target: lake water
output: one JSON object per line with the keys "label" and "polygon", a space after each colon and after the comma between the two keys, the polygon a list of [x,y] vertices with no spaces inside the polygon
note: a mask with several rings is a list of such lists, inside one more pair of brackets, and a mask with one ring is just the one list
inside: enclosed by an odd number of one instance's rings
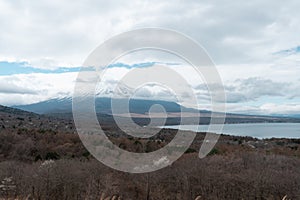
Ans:
{"label": "lake water", "polygon": [[[225,124],[222,133],[225,134],[239,136],[249,136],[258,138],[262,139],[263,138],[300,138],[300,123],[247,123],[245,124]],[[189,130],[197,132],[206,132],[208,129],[208,125],[182,125],[180,129],[183,130]],[[164,128],[179,129],[180,126],[175,125],[177,126],[164,126]]]}

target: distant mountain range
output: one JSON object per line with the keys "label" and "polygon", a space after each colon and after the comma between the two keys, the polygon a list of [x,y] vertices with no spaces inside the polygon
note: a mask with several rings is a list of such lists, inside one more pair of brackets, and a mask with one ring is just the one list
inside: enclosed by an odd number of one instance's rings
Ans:
{"label": "distant mountain range", "polygon": [[280,117],[285,117],[296,118],[300,118],[300,114],[283,114],[279,115],[275,115],[273,116]]}
{"label": "distant mountain range", "polygon": [[[132,117],[137,119],[144,125],[143,118],[149,118],[148,113],[151,107],[157,104],[162,106],[168,114],[168,118],[170,119],[168,124],[176,124],[180,123],[180,118],[182,112],[184,117],[189,118],[193,118],[200,115],[200,121],[205,124],[209,123],[211,115],[211,112],[206,110],[198,110],[182,106],[175,102],[156,100],[131,99],[129,103],[129,110]],[[71,116],[72,110],[72,98],[63,98],[61,99],[53,99],[33,104],[28,105],[24,105],[14,106],[15,108],[34,113],[47,115],[58,116]],[[250,123],[273,122],[300,122],[300,118],[285,116],[264,116],[256,115],[234,114],[226,113],[226,123]],[[97,97],[95,100],[95,106],[97,114],[102,115],[108,116],[112,114],[111,98],[107,97]],[[119,98],[121,99],[114,99],[117,105],[121,106],[127,100]],[[160,118],[159,112],[155,117]],[[122,117],[122,113],[120,113],[120,117]]]}
{"label": "distant mountain range", "polygon": [[[33,104],[26,105],[12,106],[15,108],[30,112],[33,112],[39,114],[67,113],[72,113],[72,98],[63,98],[61,99],[53,99]],[[161,100],[150,100],[134,99],[129,100],[129,107],[130,113],[143,114],[147,113],[152,106],[157,104],[163,106],[166,112],[173,113],[177,113],[182,111],[184,112],[197,113],[198,111],[194,109],[184,107],[174,102],[165,101]],[[100,97],[95,99],[95,105],[97,113],[106,114],[112,114],[111,98],[107,97]],[[114,99],[117,105],[123,105],[127,101],[124,99]],[[208,112],[207,110],[202,112]]]}

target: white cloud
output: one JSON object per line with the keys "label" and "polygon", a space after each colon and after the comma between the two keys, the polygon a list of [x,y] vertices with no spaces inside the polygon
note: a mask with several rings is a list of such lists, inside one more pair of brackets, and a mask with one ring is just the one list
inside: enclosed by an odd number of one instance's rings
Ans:
{"label": "white cloud", "polygon": [[287,104],[282,104],[268,103],[260,106],[260,111],[267,114],[279,114],[277,113],[284,114],[299,114],[300,110],[300,105],[299,103]]}
{"label": "white cloud", "polygon": [[[74,84],[76,77],[77,73],[46,74],[38,73],[34,73],[32,74],[22,74],[6,76],[0,76],[0,81],[1,85],[0,90],[0,104],[7,105],[15,105],[36,103],[36,102],[48,100],[52,98],[58,98],[72,95]],[[11,87],[15,85],[17,87]]]}
{"label": "white cloud", "polygon": [[241,4],[228,0],[221,3],[217,1],[157,1],[132,1],[128,3],[121,1],[95,1],[91,0],[82,2],[64,1],[55,0],[26,2],[22,1],[8,1],[0,0],[0,25],[2,30],[0,34],[1,40],[0,44],[1,52],[0,58],[7,59],[25,60],[38,67],[76,66],[80,65],[91,51],[99,44],[113,35],[133,28],[154,26],[174,29],[182,32],[192,37],[205,47],[217,64],[225,64],[266,61],[272,53],[297,46],[300,38],[299,31],[300,15],[298,11],[299,1],[294,0],[287,2],[275,2],[270,0],[260,1],[253,1]]}
{"label": "white cloud", "polygon": [[36,91],[30,88],[24,87],[18,84],[18,80],[9,79],[1,78],[0,76],[0,93],[9,94],[30,94],[32,95],[37,94],[38,91]]}

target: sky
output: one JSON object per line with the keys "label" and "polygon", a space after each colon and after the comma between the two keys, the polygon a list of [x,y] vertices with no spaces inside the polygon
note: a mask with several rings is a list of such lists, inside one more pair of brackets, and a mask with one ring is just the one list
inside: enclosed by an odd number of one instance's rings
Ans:
{"label": "sky", "polygon": [[[204,47],[215,64],[223,81],[227,98],[226,104],[228,112],[252,114],[300,114],[300,14],[299,10],[300,2],[296,0],[286,1],[257,0],[246,2],[239,2],[230,0],[218,1],[184,1],[180,0],[168,1],[139,1],[135,0],[128,2],[119,0],[113,1],[64,1],[52,0],[38,1],[0,0],[0,104],[9,106],[23,104],[28,104],[55,98],[62,98],[72,95],[75,81],[79,70],[87,56],[99,45],[111,37],[123,32],[139,28],[152,27],[164,28],[177,31],[191,37]],[[204,101],[209,98],[202,81],[193,76],[193,72],[189,70],[187,64],[175,58],[166,56],[159,56],[152,52],[132,55],[117,61],[117,64],[111,66],[102,87],[111,88],[123,76],[135,67],[152,67],[158,63],[171,67],[187,79],[202,102],[201,107],[209,109],[209,105]],[[168,100],[172,95],[165,89],[153,85],[149,85],[138,92],[138,96],[146,98],[158,98]]]}

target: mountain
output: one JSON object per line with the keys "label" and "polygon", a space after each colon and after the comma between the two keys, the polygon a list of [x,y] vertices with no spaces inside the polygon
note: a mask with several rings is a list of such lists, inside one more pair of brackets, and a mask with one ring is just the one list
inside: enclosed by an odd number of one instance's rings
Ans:
{"label": "mountain", "polygon": [[[211,117],[211,112],[204,110],[198,110],[182,106],[177,103],[173,102],[158,100],[131,99],[129,103],[129,110],[134,121],[142,125],[147,125],[149,122],[149,117],[148,112],[152,106],[158,104],[162,106],[168,114],[167,125],[180,124],[181,118],[181,113],[183,113],[183,117],[189,120],[185,120],[186,124],[192,123],[193,119],[198,118],[200,113],[200,124],[209,124]],[[16,108],[35,113],[50,115],[56,117],[70,119],[72,118],[72,98],[63,98],[61,99],[53,99],[33,104],[27,105],[13,106]],[[285,116],[268,116],[254,115],[236,114],[226,113],[226,118],[225,123],[253,123],[276,122],[300,122],[300,118],[289,117]],[[97,114],[102,116],[101,119],[105,119],[109,123],[113,121],[111,117],[112,111],[111,101],[112,99],[108,97],[97,97],[95,100],[95,105]],[[126,113],[122,113],[122,107],[126,100],[124,99],[114,99],[116,106],[120,108],[118,114],[119,117],[124,117]],[[161,112],[155,113],[155,118],[159,119],[164,117]],[[224,115],[221,113],[214,113],[218,116]]]}
{"label": "mountain", "polygon": [[20,109],[4,106],[0,105],[0,116],[2,117],[8,115],[22,116],[26,115],[27,116],[38,116],[38,115],[32,112],[25,111]]}
{"label": "mountain", "polygon": [[51,130],[55,131],[58,130],[66,132],[74,132],[73,126],[73,122],[70,120],[64,120],[44,115],[40,115],[32,112],[29,112],[22,110],[14,108],[3,106],[0,105],[0,130],[5,130],[9,132],[13,130]]}
{"label": "mountain", "polygon": [[279,117],[283,117],[296,118],[300,118],[300,114],[286,114],[278,115],[279,114],[273,116]]}
{"label": "mountain", "polygon": [[289,117],[298,118],[300,118],[300,114],[292,114],[294,115],[289,115]]}
{"label": "mountain", "polygon": [[[28,105],[24,105],[14,106],[14,108],[21,109],[23,110],[40,114],[67,113],[72,113],[72,98],[63,98],[61,99],[53,99],[33,104]],[[174,102],[171,102],[159,100],[152,100],[134,99],[129,100],[129,110],[131,113],[144,114],[148,112],[152,106],[158,104],[164,107],[167,112],[176,113],[181,112],[181,108],[185,112],[192,112],[197,113],[197,110],[184,107]],[[112,113],[111,101],[112,99],[108,97],[98,97],[95,101],[95,105],[97,113],[108,114]],[[127,101],[124,99],[114,99],[116,106],[122,106]]]}
{"label": "mountain", "polygon": [[39,114],[61,113],[69,113],[72,109],[72,99],[70,98],[64,98],[60,99],[59,98],[55,99],[52,99],[45,101],[40,102],[32,104],[25,105],[13,106],[13,108],[21,109],[22,110]]}

